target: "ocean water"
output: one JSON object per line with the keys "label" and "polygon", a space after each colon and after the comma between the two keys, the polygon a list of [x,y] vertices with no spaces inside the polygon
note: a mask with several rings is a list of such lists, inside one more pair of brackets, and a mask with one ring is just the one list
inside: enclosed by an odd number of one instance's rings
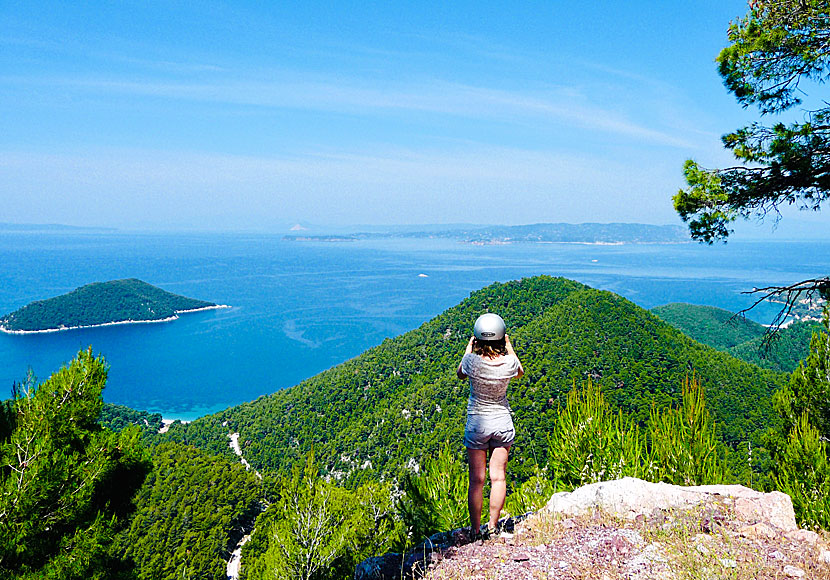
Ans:
{"label": "ocean water", "polygon": [[[539,274],[563,276],[623,295],[645,308],[676,301],[713,305],[735,311],[752,303],[742,292],[757,286],[786,283],[830,273],[830,242],[734,242],[711,247],[696,244],[660,245],[630,245],[526,244],[479,246],[444,240],[379,240],[335,243],[283,241],[280,235],[201,234],[65,233],[0,233],[0,313],[8,313],[34,300],[57,296],[89,282],[136,277],[175,293],[233,306],[229,309],[184,314],[175,322],[116,326],[23,336],[0,334],[0,397],[7,397],[13,382],[21,380],[30,368],[41,381],[86,346],[105,356],[111,368],[104,400],[161,413],[168,418],[190,419],[285,388],[358,354],[376,344],[414,328],[487,284]],[[774,314],[773,306],[752,310],[748,317],[767,324]]]}

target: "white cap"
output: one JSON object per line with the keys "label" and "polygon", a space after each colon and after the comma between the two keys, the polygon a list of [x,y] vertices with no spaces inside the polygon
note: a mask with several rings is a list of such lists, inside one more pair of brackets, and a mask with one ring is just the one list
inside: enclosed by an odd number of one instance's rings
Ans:
{"label": "white cap", "polygon": [[506,332],[506,326],[504,321],[499,315],[492,313],[489,313],[479,316],[474,325],[474,335],[478,340],[489,341],[494,341],[503,339]]}

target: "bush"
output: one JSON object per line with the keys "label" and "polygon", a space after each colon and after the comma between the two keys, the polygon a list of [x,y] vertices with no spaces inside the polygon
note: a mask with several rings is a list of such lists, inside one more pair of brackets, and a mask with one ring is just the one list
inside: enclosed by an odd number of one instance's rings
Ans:
{"label": "bush", "polygon": [[642,477],[644,448],[637,426],[625,417],[621,411],[613,412],[599,388],[589,379],[580,390],[574,387],[568,395],[564,409],[560,409],[553,430],[548,439],[548,457],[554,480],[571,489],[585,484],[615,479],[626,476]]}
{"label": "bush", "polygon": [[679,485],[701,485],[721,483],[726,479],[727,474],[725,466],[718,456],[719,442],[715,432],[715,426],[705,406],[704,391],[698,378],[684,379],[682,390],[682,400],[680,408],[671,408],[659,411],[653,408],[648,424],[651,444],[648,466],[648,478],[655,481],[662,481]]}

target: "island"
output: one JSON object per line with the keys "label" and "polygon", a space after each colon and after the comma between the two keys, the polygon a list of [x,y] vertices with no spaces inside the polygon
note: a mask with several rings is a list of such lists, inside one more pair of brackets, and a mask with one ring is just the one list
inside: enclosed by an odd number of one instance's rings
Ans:
{"label": "island", "polygon": [[521,243],[559,243],[608,245],[631,244],[674,244],[691,242],[687,229],[676,225],[657,225],[633,223],[539,223],[519,226],[457,226],[443,229],[438,226],[425,226],[422,230],[391,226],[387,231],[378,231],[333,235],[292,234],[284,236],[283,240],[295,242],[311,242],[354,241],[370,239],[409,238],[447,239],[477,245]]}
{"label": "island", "polygon": [[0,318],[0,331],[13,334],[22,334],[58,331],[118,324],[160,322],[175,320],[181,313],[229,307],[168,292],[141,280],[132,278],[87,284],[60,296],[33,302]]}

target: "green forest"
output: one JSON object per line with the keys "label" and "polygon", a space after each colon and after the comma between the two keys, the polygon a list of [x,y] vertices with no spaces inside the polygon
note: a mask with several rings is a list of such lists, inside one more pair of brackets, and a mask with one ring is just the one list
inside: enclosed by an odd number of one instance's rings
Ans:
{"label": "green forest", "polygon": [[[511,384],[509,395],[518,435],[508,468],[509,492],[505,513],[520,514],[539,507],[553,492],[624,475],[682,484],[741,483],[760,489],[781,489],[791,493],[802,525],[827,527],[830,509],[810,499],[830,485],[826,448],[828,386],[815,380],[828,359],[827,334],[814,333],[808,355],[792,375],[761,368],[696,341],[626,299],[566,279],[540,276],[487,287],[417,328],[293,387],[158,434],[161,416],[101,402],[108,365],[88,350],[40,385],[19,384],[0,412],[0,485],[0,574],[10,578],[224,578],[228,559],[242,537],[251,534],[242,551],[242,577],[349,578],[360,559],[391,550],[406,550],[427,535],[466,523],[466,462],[461,440],[468,387],[454,373],[477,315],[495,310],[510,321],[510,335],[527,374]],[[242,452],[254,469],[245,469],[229,445],[231,433],[239,433]],[[802,463],[826,458],[805,486]]]}
{"label": "green forest", "polygon": [[468,386],[456,378],[454,371],[477,315],[491,309],[511,321],[511,339],[525,365],[525,377],[511,383],[510,400],[519,434],[514,450],[518,465],[526,464],[528,473],[545,460],[546,438],[556,419],[557,409],[573,386],[589,379],[602,388],[608,400],[638,422],[645,422],[653,405],[666,406],[679,400],[681,382],[694,371],[701,379],[723,439],[733,446],[748,442],[760,446],[762,433],[774,419],[770,395],[787,381],[783,374],[765,370],[698,343],[635,304],[609,292],[595,290],[566,279],[541,276],[487,287],[421,326],[293,387],[184,425],[174,424],[166,436],[228,457],[227,432],[239,432],[245,456],[259,471],[284,472],[313,449],[324,468],[348,485],[395,475],[410,460],[420,462],[447,442],[460,452]]}
{"label": "green forest", "polygon": [[769,333],[767,328],[762,325],[731,312],[716,307],[695,305],[683,303],[673,303],[651,309],[652,313],[690,337],[699,342],[728,353],[737,358],[764,368],[790,373],[795,370],[799,363],[806,358],[809,352],[810,336],[822,328],[818,320],[808,320],[798,321],[773,333]]}
{"label": "green forest", "polygon": [[115,322],[163,320],[174,316],[180,311],[216,306],[215,304],[170,293],[140,280],[132,278],[84,285],[66,294],[44,300],[35,301],[0,318],[0,327],[8,331],[39,331],[97,325]]}

